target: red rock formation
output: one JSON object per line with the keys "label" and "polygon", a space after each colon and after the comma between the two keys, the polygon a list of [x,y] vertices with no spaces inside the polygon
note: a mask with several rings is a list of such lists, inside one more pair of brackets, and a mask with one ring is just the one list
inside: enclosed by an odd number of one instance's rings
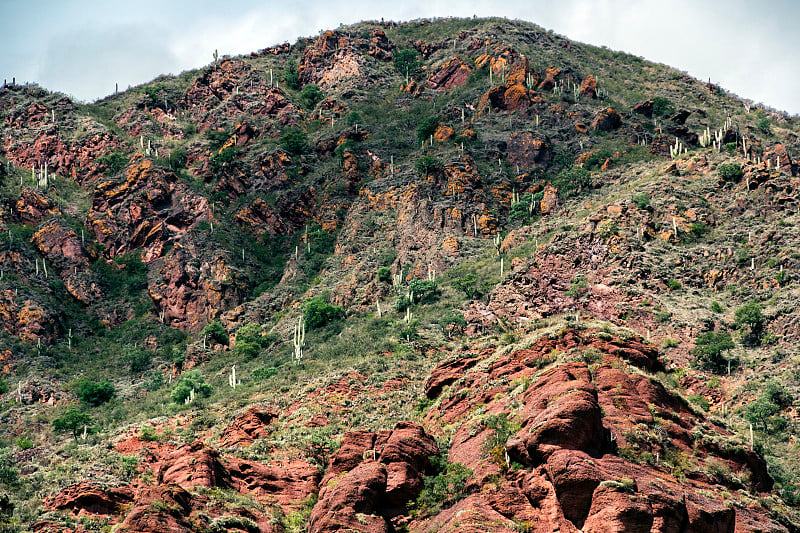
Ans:
{"label": "red rock formation", "polygon": [[654,103],[652,100],[648,100],[635,105],[632,109],[633,111],[646,117],[651,119],[653,112],[654,107]]}
{"label": "red rock formation", "polygon": [[92,514],[112,515],[120,511],[120,507],[133,501],[133,492],[130,487],[125,486],[113,488],[106,488],[84,481],[67,487],[55,495],[44,499],[44,506],[49,509],[60,510],[68,509],[75,513],[82,511]]}
{"label": "red rock formation", "polygon": [[56,266],[68,292],[74,297],[85,304],[94,303],[102,298],[102,294],[93,271],[89,267],[89,259],[81,245],[80,239],[74,230],[66,226],[58,220],[52,220],[37,230],[32,239],[33,243],[48,261]]}
{"label": "red rock formation", "polygon": [[428,86],[432,89],[443,89],[441,90],[451,89],[465,84],[468,80],[471,74],[471,68],[463,62],[457,55],[441,66],[438,71],[431,75],[428,80]]}
{"label": "red rock formation", "polygon": [[588,75],[582,80],[579,91],[581,96],[592,98],[597,98],[597,84],[596,80],[593,75]]}
{"label": "red rock formation", "polygon": [[227,426],[220,437],[220,445],[225,447],[240,446],[247,446],[259,438],[266,438],[269,434],[268,425],[278,416],[274,411],[253,406]]}
{"label": "red rock formation", "polygon": [[510,164],[519,166],[522,169],[527,170],[536,168],[547,165],[552,156],[550,149],[545,140],[528,132],[516,132],[511,135],[508,144],[508,160]]}
{"label": "red rock formation", "polygon": [[154,167],[152,161],[140,155],[135,155],[125,173],[125,180],[121,182],[112,179],[98,184],[94,193],[91,211],[87,217],[88,224],[97,239],[105,248],[107,254],[111,257],[133,250],[142,250],[142,257],[147,263],[160,256],[165,246],[172,243],[191,226],[198,221],[207,218],[209,213],[206,199],[194,193],[186,186],[176,181],[174,176]]}
{"label": "red rock formation", "polygon": [[620,127],[622,123],[622,117],[612,108],[607,108],[596,115],[592,123],[592,127],[594,130],[605,131],[609,131]]}

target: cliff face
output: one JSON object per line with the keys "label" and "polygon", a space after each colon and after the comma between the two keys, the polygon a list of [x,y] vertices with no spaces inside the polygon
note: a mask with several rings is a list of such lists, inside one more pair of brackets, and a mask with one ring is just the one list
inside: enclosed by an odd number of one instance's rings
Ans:
{"label": "cliff face", "polygon": [[[2,478],[10,513],[0,504],[0,518],[42,531],[88,531],[109,525],[121,531],[612,531],[793,531],[797,500],[795,426],[798,238],[796,234],[798,125],[796,119],[744,105],[737,98],[661,65],[568,41],[528,24],[494,20],[446,20],[403,24],[364,23],[212,64],[83,106],[34,86],[5,86],[0,95],[0,376],[10,387],[0,418],[14,437],[15,476],[36,490]],[[92,417],[73,432],[92,458],[83,457],[55,430],[86,384],[109,380],[116,392],[110,403],[83,399],[80,408]]]}

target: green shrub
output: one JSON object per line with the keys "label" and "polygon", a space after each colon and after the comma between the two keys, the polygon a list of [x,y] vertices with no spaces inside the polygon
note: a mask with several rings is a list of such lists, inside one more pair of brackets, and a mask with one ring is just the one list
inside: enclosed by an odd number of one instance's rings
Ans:
{"label": "green shrub", "polygon": [[426,304],[435,302],[440,297],[440,292],[436,281],[415,279],[410,282],[408,288],[412,295],[412,303]]}
{"label": "green shrub", "polygon": [[34,448],[34,443],[32,439],[26,435],[22,435],[24,436],[19,437],[17,441],[17,445],[20,450],[25,450]]}
{"label": "green shrub", "polygon": [[720,373],[724,372],[729,366],[736,363],[735,359],[726,357],[725,353],[735,347],[729,332],[706,332],[697,337],[695,341],[695,347],[690,352],[696,357],[696,364],[702,368],[713,372]]}
{"label": "green shrub", "polygon": [[410,78],[417,74],[422,65],[418,59],[419,53],[415,50],[407,49],[396,50],[394,54],[394,67],[397,72],[403,76]]}
{"label": "green shrub", "polygon": [[307,299],[303,302],[302,307],[303,317],[307,326],[312,329],[324,326],[334,321],[340,320],[344,318],[345,314],[342,308],[331,304],[324,297],[318,296]]}
{"label": "green shrub", "polygon": [[456,310],[451,310],[444,314],[439,321],[439,325],[449,338],[457,334],[459,335],[463,333],[467,325],[467,323],[462,313]]}
{"label": "green shrub", "polygon": [[750,329],[743,335],[743,344],[750,346],[760,346],[765,320],[762,313],[761,305],[756,301],[751,301],[736,310],[734,316],[736,326],[740,328],[748,327]]}
{"label": "green shrub", "polygon": [[641,192],[636,194],[632,196],[632,200],[638,209],[643,210],[649,210],[651,206],[650,205],[651,198],[649,194],[645,192]]}
{"label": "green shrub", "polygon": [[118,152],[111,152],[96,158],[95,162],[106,167],[105,172],[105,176],[111,176],[118,173],[130,162],[128,157]]}
{"label": "green shrub", "polygon": [[710,405],[708,401],[704,396],[700,395],[691,395],[686,399],[691,403],[699,407],[704,411],[708,411]]}
{"label": "green shrub", "polygon": [[251,373],[251,377],[255,382],[263,381],[278,374],[278,369],[275,367],[263,367],[255,369]]}
{"label": "green shrub", "polygon": [[454,279],[451,283],[454,288],[464,293],[467,298],[472,299],[479,295],[478,278],[476,274],[472,272],[469,272],[462,276]]}
{"label": "green shrub", "polygon": [[307,135],[303,132],[299,130],[293,130],[285,133],[281,136],[280,143],[284,150],[293,155],[300,155],[305,151],[308,140]]}
{"label": "green shrub", "polygon": [[443,509],[450,507],[466,496],[466,482],[472,474],[472,470],[460,463],[448,463],[444,458],[432,457],[431,462],[435,475],[427,476],[424,480],[424,487],[415,503],[416,512],[417,516],[427,516],[436,514]]}
{"label": "green shrub", "polygon": [[585,276],[577,276],[576,278],[572,279],[570,287],[566,292],[566,296],[567,295],[574,299],[579,299],[587,293],[588,282]]}
{"label": "green shrub", "polygon": [[204,337],[213,342],[225,345],[229,344],[229,337],[223,325],[217,319],[206,324],[201,333],[201,336]]}
{"label": "green shrub", "polygon": [[383,282],[388,283],[392,283],[392,277],[391,268],[387,266],[382,266],[377,268],[377,280]]}
{"label": "green shrub", "polygon": [[210,166],[213,172],[218,172],[225,168],[230,167],[238,155],[240,151],[238,147],[231,145],[213,154],[209,159]]}
{"label": "green shrub", "polygon": [[721,178],[727,181],[737,181],[743,177],[743,172],[739,164],[731,163],[725,163],[727,164],[722,164],[717,167],[718,172]]}
{"label": "green shrub", "polygon": [[324,94],[318,86],[314,84],[309,84],[304,86],[300,94],[300,100],[303,107],[310,110],[315,108],[317,104],[324,99]]}
{"label": "green shrub", "polygon": [[190,397],[192,389],[197,397],[209,397],[214,389],[210,385],[206,383],[203,377],[198,370],[192,370],[184,373],[173,388],[171,395],[173,402],[179,404],[185,403],[186,399]]}
{"label": "green shrub", "polygon": [[679,281],[675,280],[667,280],[666,279],[665,284],[670,291],[672,291],[679,290],[682,286],[682,285]]}
{"label": "green shrub", "polygon": [[653,100],[653,114],[658,117],[662,117],[674,114],[675,110],[671,102],[667,99],[663,97],[654,97]]}
{"label": "green shrub", "polygon": [[417,126],[416,131],[417,140],[418,144],[428,141],[430,138],[436,131],[439,125],[439,120],[437,116],[432,116],[425,119]]}
{"label": "green shrub", "polygon": [[141,427],[138,439],[145,442],[159,442],[160,438],[157,434],[153,426],[146,425]]}
{"label": "green shrub", "polygon": [[424,177],[437,172],[443,167],[443,163],[438,159],[430,155],[425,155],[419,158],[415,164],[415,169],[420,176]]}
{"label": "green shrub", "polygon": [[274,337],[270,335],[265,335],[265,330],[260,324],[249,322],[242,326],[236,331],[235,340],[235,354],[239,357],[247,359],[251,359],[257,356],[261,351],[274,341]]}
{"label": "green shrub", "polygon": [[720,303],[716,301],[715,301],[711,304],[710,308],[712,312],[717,313],[722,313],[724,309]]}
{"label": "green shrub", "polygon": [[356,111],[351,111],[346,117],[345,121],[347,125],[352,126],[359,124],[363,122],[361,115]]}
{"label": "green shrub", "polygon": [[582,167],[574,166],[565,169],[560,172],[554,177],[551,180],[552,185],[557,188],[559,193],[562,197],[567,198],[574,196],[591,185],[591,173]]}
{"label": "green shrub", "polygon": [[299,89],[300,85],[298,65],[296,61],[291,58],[286,64],[285,68],[283,72],[283,79],[287,86],[292,89],[295,90]]}
{"label": "green shrub", "polygon": [[98,406],[111,400],[115,395],[115,390],[113,385],[108,381],[96,382],[88,380],[80,380],[76,383],[75,391],[80,400],[93,406]]}
{"label": "green shrub", "polygon": [[151,362],[151,354],[148,350],[138,347],[128,345],[123,348],[123,352],[125,353],[125,360],[127,361],[131,374],[142,374],[150,368]]}
{"label": "green shrub", "polygon": [[[19,474],[16,466],[17,462],[13,456],[12,450],[8,449],[2,449],[0,452],[0,482],[9,486],[14,486],[18,484],[19,480]],[[8,530],[12,532],[17,530]]]}
{"label": "green shrub", "polygon": [[771,134],[771,124],[769,119],[765,117],[757,122],[757,127],[761,133],[767,135]]}
{"label": "green shrub", "polygon": [[227,131],[223,130],[208,130],[205,132],[205,136],[209,141],[211,150],[216,152],[230,139],[231,135]]}
{"label": "green shrub", "polygon": [[71,432],[76,440],[86,427],[88,429],[95,423],[91,416],[77,408],[73,407],[66,411],[63,416],[55,419],[52,422],[53,429],[57,432]]}

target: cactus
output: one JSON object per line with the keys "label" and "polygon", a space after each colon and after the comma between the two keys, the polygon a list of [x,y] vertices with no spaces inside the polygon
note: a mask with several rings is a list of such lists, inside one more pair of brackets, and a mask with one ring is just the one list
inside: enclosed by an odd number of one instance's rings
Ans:
{"label": "cactus", "polygon": [[702,148],[708,147],[711,142],[711,134],[710,129],[708,126],[703,133],[699,136],[698,140]]}
{"label": "cactus", "polygon": [[228,381],[231,388],[235,389],[238,383],[237,381],[236,374],[236,366],[232,365],[230,373],[228,377]]}
{"label": "cactus", "polygon": [[296,363],[302,359],[303,355],[303,349],[305,345],[305,322],[302,316],[300,316],[297,323],[294,328],[293,342],[294,354],[294,358]]}
{"label": "cactus", "polygon": [[672,159],[674,159],[684,152],[684,146],[676,136],[676,141],[674,146],[670,146],[670,154]]}

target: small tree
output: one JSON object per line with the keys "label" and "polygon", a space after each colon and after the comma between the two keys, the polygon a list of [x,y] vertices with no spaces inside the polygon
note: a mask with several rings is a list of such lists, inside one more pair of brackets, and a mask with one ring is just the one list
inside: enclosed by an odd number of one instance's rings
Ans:
{"label": "small tree", "polygon": [[303,131],[295,130],[283,134],[280,140],[282,147],[291,154],[296,155],[300,155],[305,151],[308,139],[306,134]]}
{"label": "small tree", "polygon": [[298,66],[296,61],[290,59],[286,64],[283,74],[283,79],[287,86],[292,89],[295,90],[299,89],[300,85]]}
{"label": "small tree", "polygon": [[416,50],[406,49],[398,50],[394,53],[394,67],[398,73],[407,78],[413,77],[421,67],[421,62],[417,59],[419,54]]}
{"label": "small tree", "polygon": [[108,381],[96,382],[88,380],[81,380],[76,383],[75,391],[80,400],[93,406],[98,406],[108,401],[115,396],[115,387]]}
{"label": "small tree", "polygon": [[415,167],[416,171],[423,177],[427,176],[436,172],[441,169],[443,165],[440,160],[430,155],[425,155],[416,161]]}
{"label": "small tree", "polygon": [[71,432],[76,441],[85,428],[89,428],[94,422],[91,416],[73,407],[66,411],[62,417],[57,418],[52,421],[52,426],[56,432]]}
{"label": "small tree", "polygon": [[724,372],[730,365],[735,364],[735,360],[725,356],[726,352],[735,347],[729,332],[707,332],[700,335],[695,341],[695,347],[691,352],[696,358],[696,362],[700,367],[713,372],[720,373]]}
{"label": "small tree", "polygon": [[439,321],[440,326],[450,339],[455,335],[459,335],[463,334],[467,324],[465,319],[462,313],[456,310],[451,310],[442,317]]}
{"label": "small tree", "polygon": [[300,95],[300,100],[302,105],[309,110],[314,109],[318,103],[324,99],[324,95],[319,87],[314,84],[309,84],[302,88]]}
{"label": "small tree", "polygon": [[344,318],[344,311],[341,307],[330,304],[324,297],[319,296],[310,298],[303,302],[302,307],[303,317],[305,322],[309,328],[315,328],[324,326],[331,322]]}
{"label": "small tree", "polygon": [[761,305],[756,301],[751,301],[736,310],[734,316],[736,325],[741,328],[749,327],[749,331],[745,333],[742,340],[744,345],[752,346],[756,346],[760,345],[764,327],[764,319]]}
{"label": "small tree", "polygon": [[206,325],[201,332],[201,336],[217,343],[227,345],[229,341],[229,337],[224,327],[218,320],[214,320]]}
{"label": "small tree", "polygon": [[428,140],[436,131],[439,125],[439,119],[435,116],[431,116],[421,122],[417,127],[416,132],[418,145]]}
{"label": "small tree", "polygon": [[209,397],[214,389],[209,384],[205,383],[203,376],[196,370],[192,370],[184,373],[174,387],[171,396],[173,402],[180,404],[185,403],[187,398],[190,398],[193,390],[195,395],[202,397]]}

